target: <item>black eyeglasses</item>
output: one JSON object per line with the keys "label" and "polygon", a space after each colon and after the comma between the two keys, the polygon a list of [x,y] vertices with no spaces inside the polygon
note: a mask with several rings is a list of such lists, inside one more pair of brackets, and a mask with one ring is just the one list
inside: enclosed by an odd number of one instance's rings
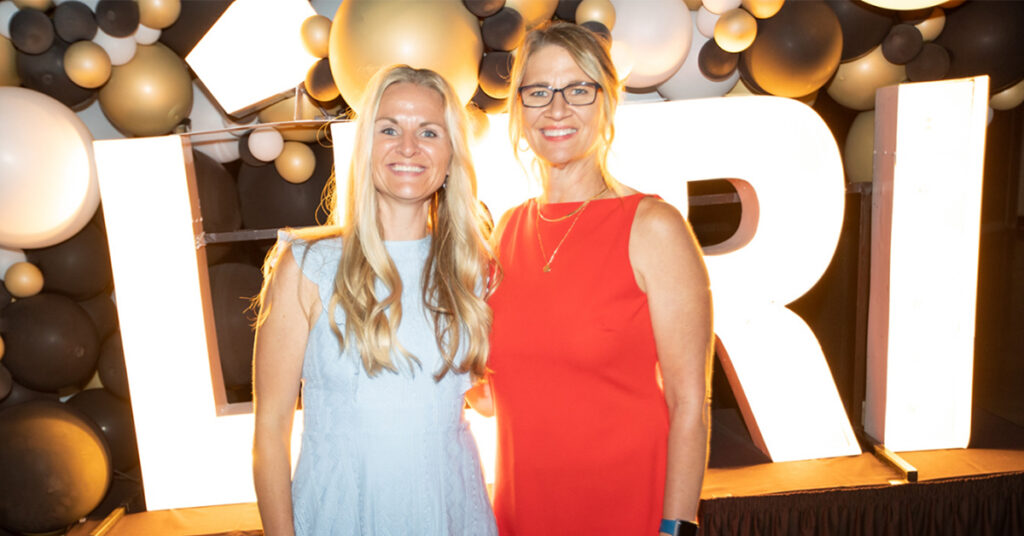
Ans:
{"label": "black eyeglasses", "polygon": [[591,82],[577,82],[558,89],[539,84],[524,86],[519,88],[518,92],[523,106],[529,108],[540,108],[549,105],[553,100],[555,94],[560,93],[567,104],[574,106],[586,106],[594,103],[598,92],[601,88],[598,84]]}

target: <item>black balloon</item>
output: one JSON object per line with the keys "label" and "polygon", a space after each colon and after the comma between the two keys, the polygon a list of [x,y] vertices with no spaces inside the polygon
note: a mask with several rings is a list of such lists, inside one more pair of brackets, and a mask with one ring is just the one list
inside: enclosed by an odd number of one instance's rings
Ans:
{"label": "black balloon", "polygon": [[510,83],[510,72],[514,58],[511,53],[502,51],[493,51],[485,54],[481,62],[479,77],[479,86],[492,97],[502,98],[508,95]]}
{"label": "black balloon", "polygon": [[598,21],[586,21],[580,25],[596,34],[610,44],[612,39],[610,29],[605,25]]}
{"label": "black balloon", "polygon": [[702,46],[698,54],[698,67],[702,75],[709,80],[717,82],[723,81],[729,78],[736,69],[739,62],[739,54],[726,51],[719,46],[714,39],[709,39]]}
{"label": "black balloon", "polygon": [[0,279],[0,313],[11,303],[12,297],[10,293],[6,288],[6,287]]}
{"label": "black balloon", "polygon": [[920,53],[924,43],[922,34],[916,27],[910,24],[899,24],[892,27],[889,33],[883,41],[881,46],[884,57],[891,63],[898,65],[906,64]]}
{"label": "black balloon", "polygon": [[44,248],[25,250],[26,257],[42,271],[44,279],[44,291],[64,294],[76,300],[86,300],[110,288],[112,281],[112,276],[106,236],[97,225],[89,224],[70,238],[60,243]]}
{"label": "black balloon", "polygon": [[505,0],[463,0],[463,3],[470,12],[479,18],[485,18],[494,14],[504,7]]}
{"label": "black balloon", "polygon": [[101,0],[96,4],[95,17],[99,28],[109,35],[115,37],[127,37],[131,35],[137,30],[139,23],[139,10],[138,3],[133,0]]}
{"label": "black balloon", "polygon": [[117,313],[116,306],[110,294],[106,292],[102,292],[91,298],[77,302],[80,307],[87,313],[92,321],[97,333],[98,338],[101,340],[105,338],[115,331],[117,327]]}
{"label": "black balloon", "polygon": [[322,58],[315,63],[310,67],[305,80],[305,85],[307,93],[313,98],[322,102],[326,102],[322,99],[330,100],[337,97],[339,93],[330,66],[329,58]]}
{"label": "black balloon", "polygon": [[575,17],[577,9],[582,0],[559,0],[555,12],[555,16],[560,19],[567,22],[575,22]]}
{"label": "black balloon", "polygon": [[41,54],[35,55],[26,54],[19,51],[16,58],[16,68],[24,86],[31,89],[44,93],[60,101],[71,109],[78,110],[85,108],[92,100],[97,92],[79,86],[70,80],[64,69],[64,55],[69,45],[59,38],[55,38],[51,47]]}
{"label": "black balloon", "polygon": [[926,43],[919,54],[905,66],[908,79],[913,82],[933,81],[945,78],[949,72],[951,63],[949,52],[943,47],[935,43]]}
{"label": "black balloon", "polygon": [[480,88],[478,87],[470,101],[486,113],[501,113],[506,111],[507,103],[507,99],[496,99],[490,96]]}
{"label": "black balloon", "polygon": [[5,327],[6,352],[3,361],[16,381],[34,390],[56,392],[62,388],[82,385],[88,381],[96,369],[99,347],[99,342],[91,319],[74,301],[62,295],[47,293],[42,293],[34,296],[17,300],[3,311],[2,317]]}
{"label": "black balloon", "polygon": [[55,8],[52,16],[56,34],[65,41],[71,43],[81,40],[91,40],[95,36],[98,25],[91,9],[82,2],[71,0],[62,3]]}
{"label": "black balloon", "polygon": [[161,31],[159,40],[180,56],[185,57],[220,17],[229,6],[233,0],[205,0],[199,1],[194,0],[180,2],[180,14],[174,23]]}
{"label": "black balloon", "polygon": [[98,360],[97,370],[101,382],[106,389],[123,400],[130,400],[129,387],[120,332],[115,332],[108,337],[102,343]]}
{"label": "black balloon", "polygon": [[65,403],[86,415],[105,439],[110,451],[113,468],[119,471],[126,471],[138,464],[138,452],[131,408],[127,403],[101,388],[83,390],[70,398]]}
{"label": "black balloon", "polygon": [[492,50],[512,51],[522,42],[525,35],[525,20],[516,9],[505,7],[493,15],[488,17],[482,21],[481,30],[481,35],[485,45]]}
{"label": "black balloon", "polygon": [[934,43],[942,46],[949,52],[950,62],[948,77],[957,78],[986,74],[990,76],[990,90],[993,95],[1024,79],[1024,2],[968,2],[954,9],[947,10],[945,27]]}
{"label": "black balloon", "polygon": [[0,361],[0,401],[6,399],[11,393],[13,386],[13,379],[9,371],[2,365],[2,361]]}
{"label": "black balloon", "polygon": [[316,166],[311,178],[303,183],[294,184],[287,181],[277,173],[275,166],[252,166],[241,162],[238,175],[238,189],[242,216],[243,228],[252,229],[267,229],[291,226],[310,226],[326,220],[320,206],[323,191],[333,167],[333,156],[331,150],[314,143],[310,145],[316,156]]}
{"label": "black balloon", "polygon": [[49,17],[42,12],[34,9],[19,9],[9,21],[10,40],[18,50],[27,54],[39,54],[50,48],[53,44],[55,37],[54,27]]}
{"label": "black balloon", "polygon": [[239,146],[240,160],[244,163],[250,166],[259,167],[267,165],[268,163],[257,158],[253,155],[249,147],[249,139],[252,133],[252,130],[245,132],[239,139]]}
{"label": "black balloon", "polygon": [[27,402],[37,400],[42,400],[59,401],[59,397],[57,394],[33,390],[17,382],[12,375],[12,384],[6,397],[0,399],[0,409],[18,405]]}
{"label": "black balloon", "polygon": [[241,226],[241,218],[236,181],[222,165],[211,157],[199,151],[193,150],[193,159],[203,228],[204,232],[225,232],[238,230]]}
{"label": "black balloon", "polygon": [[895,12],[876,7],[857,0],[824,0],[836,15],[842,29],[842,46],[841,61],[848,61],[861,57],[883,41],[892,26],[898,22],[898,17]]}
{"label": "black balloon", "polygon": [[58,402],[48,401],[34,401],[10,407],[0,413],[0,466],[0,526],[16,532],[39,533],[64,529],[90,512],[103,500],[111,478],[111,462],[109,453],[102,437],[78,411]]}
{"label": "black balloon", "polygon": [[253,323],[255,319],[251,307],[252,300],[259,292],[262,282],[262,275],[259,268],[251,265],[238,263],[228,263],[209,267],[211,297],[216,327],[218,348],[225,387],[232,388],[246,386],[251,382],[252,372],[251,368],[254,337]]}

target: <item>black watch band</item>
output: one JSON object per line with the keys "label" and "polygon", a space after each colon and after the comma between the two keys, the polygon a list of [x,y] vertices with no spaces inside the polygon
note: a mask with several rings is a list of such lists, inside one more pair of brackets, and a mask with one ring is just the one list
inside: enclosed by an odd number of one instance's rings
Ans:
{"label": "black watch band", "polygon": [[[698,525],[694,522],[683,520],[673,520],[669,521],[665,520],[662,525],[662,532],[667,532],[673,536],[697,536],[698,532]],[[671,531],[666,531],[665,528],[667,523],[671,523]]]}

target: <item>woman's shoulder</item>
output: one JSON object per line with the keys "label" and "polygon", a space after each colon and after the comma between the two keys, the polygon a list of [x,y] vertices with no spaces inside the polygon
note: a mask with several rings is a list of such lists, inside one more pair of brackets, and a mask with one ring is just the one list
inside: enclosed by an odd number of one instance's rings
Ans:
{"label": "woman's shoulder", "polygon": [[342,250],[342,237],[340,228],[323,226],[302,228],[287,228],[278,230],[278,249],[289,248],[295,261],[308,276],[326,265],[336,265]]}

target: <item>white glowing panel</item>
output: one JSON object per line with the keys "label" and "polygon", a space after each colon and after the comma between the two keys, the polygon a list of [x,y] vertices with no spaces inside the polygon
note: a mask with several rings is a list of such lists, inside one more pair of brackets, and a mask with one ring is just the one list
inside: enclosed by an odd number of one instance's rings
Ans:
{"label": "white glowing panel", "polygon": [[317,14],[307,0],[235,0],[187,56],[186,62],[222,108],[230,115],[242,115],[251,108],[286,91],[293,89],[304,81],[307,71],[318,59],[307,52],[302,42],[301,27],[303,20]]}
{"label": "white glowing panel", "polygon": [[[192,204],[188,187],[186,153],[179,135],[93,142],[117,298],[117,306],[147,504],[149,510],[254,501],[251,448],[254,421],[251,412],[237,415],[217,415],[210,356],[217,356],[203,250],[197,248]],[[296,438],[301,430],[301,418],[296,419]]]}
{"label": "white glowing panel", "polygon": [[869,312],[865,431],[894,451],[967,447],[970,430],[974,341],[982,182],[989,79],[983,76],[974,78],[883,87],[877,94],[872,232],[871,285]]}

